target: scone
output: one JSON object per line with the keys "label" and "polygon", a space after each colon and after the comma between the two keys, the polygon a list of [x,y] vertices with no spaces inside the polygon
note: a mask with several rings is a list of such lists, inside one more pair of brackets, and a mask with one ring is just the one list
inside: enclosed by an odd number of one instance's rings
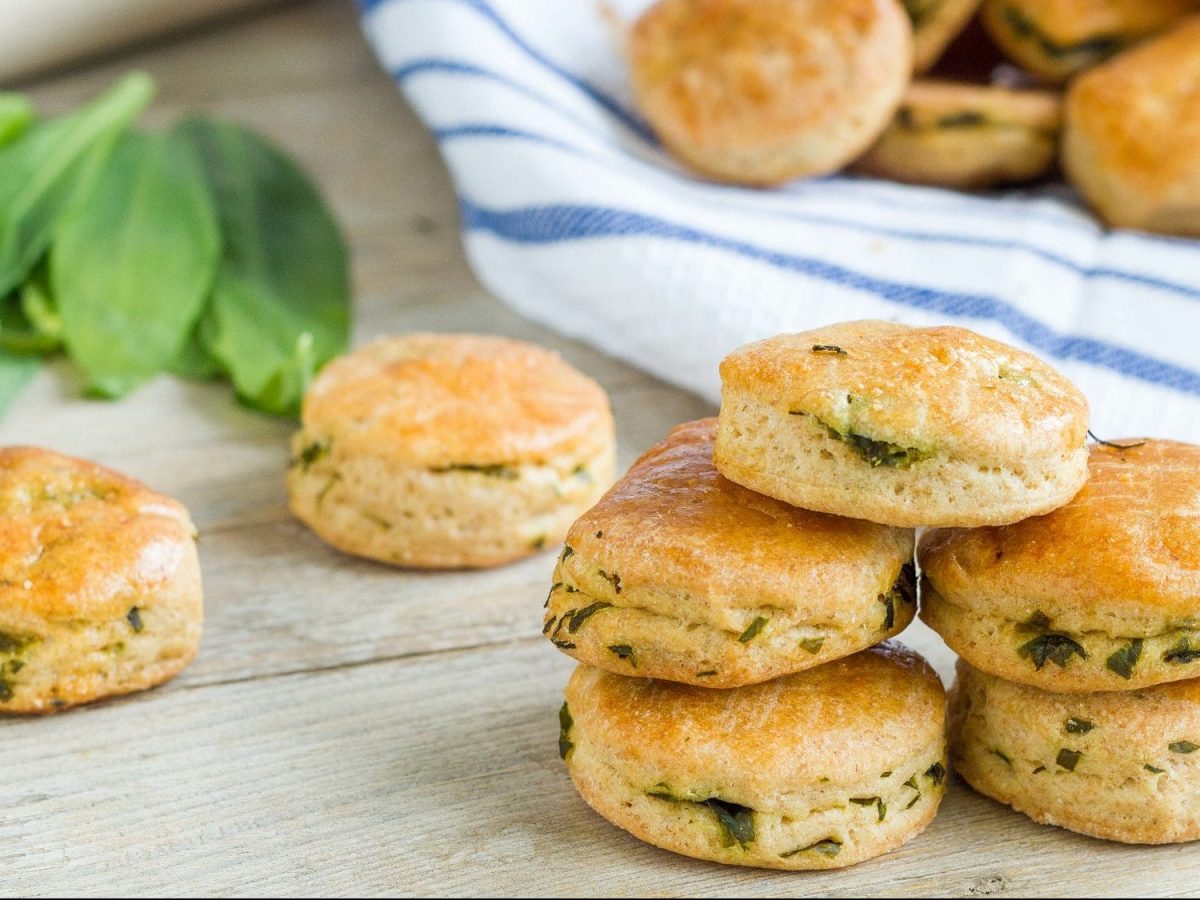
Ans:
{"label": "scone", "polygon": [[1113,441],[1130,449],[1099,445],[1092,450],[1088,484],[1070,504],[1048,515],[1000,528],[934,530],[925,534],[919,551],[923,572],[922,617],[961,656],[980,669],[1009,680],[1063,693],[1126,690],[1200,676],[1200,456],[1200,448],[1171,441]]}
{"label": "scone", "polygon": [[1068,177],[1110,226],[1200,237],[1200,164],[1196,161],[1200,142],[1200,89],[1200,17],[1193,17],[1171,32],[1126,53],[1077,79],[1067,95],[1062,161]]}
{"label": "scone", "polygon": [[718,475],[711,462],[716,419],[681,424],[637,461],[622,481],[572,526],[554,575],[543,631],[556,645],[581,662],[619,673],[717,688],[737,687],[800,671],[855,652],[902,631],[915,615],[912,531],[798,509],[746,489]]}
{"label": "scone", "polygon": [[893,123],[878,142],[853,168],[860,173],[904,182],[962,189],[979,189],[1033,180],[1045,175],[1055,164],[1062,118],[1062,100],[1056,92],[1036,90],[1013,90],[1002,87],[928,80],[912,83]]}
{"label": "scone", "polygon": [[980,5],[981,0],[901,0],[912,24],[914,35],[914,72],[924,73],[933,67],[949,44],[962,32]]}
{"label": "scone", "polygon": [[191,662],[197,651],[203,627],[203,600],[195,528],[182,504],[108,468],[46,450],[19,447],[0,449],[0,714],[52,713],[81,704],[149,688],[170,680]]}
{"label": "scone", "polygon": [[892,118],[911,73],[913,31],[897,0],[659,0],[632,28],[628,42],[631,77],[636,102],[668,150],[696,170],[715,179],[753,185],[769,185],[837,170],[865,151]]}
{"label": "scone", "polygon": [[618,675],[581,665],[572,676],[560,715],[560,752],[583,799],[606,819],[651,844],[689,856],[729,864],[785,869],[828,869],[848,866],[889,852],[921,832],[934,817],[945,789],[944,691],[938,677],[920,656],[898,645],[886,644],[814,669],[761,684],[724,691]]}
{"label": "scone", "polygon": [[1126,692],[1059,694],[1011,683],[979,671],[960,660],[949,711],[951,754],[955,771],[980,792],[1010,806],[1043,824],[1055,825],[1104,839],[1144,845],[1200,840],[1200,679]]}
{"label": "scone", "polygon": [[1087,479],[1088,404],[1078,389],[1047,364],[1027,353],[957,327],[915,328],[876,320],[836,324],[800,334],[784,335],[746,345],[721,363],[722,398],[714,464],[724,476],[751,489],[804,508],[897,526],[1005,524],[1051,511],[1069,501]]}
{"label": "scone", "polygon": [[301,431],[295,436],[288,478],[291,510],[323,539],[345,552],[402,566],[428,568],[484,567],[505,563],[560,542],[571,522],[598,499],[612,481],[615,450],[614,424],[605,391],[550,351],[505,338],[446,334],[415,334],[378,340],[329,364],[316,379],[304,399]]}
{"label": "scone", "polygon": [[1015,63],[1046,82],[1063,83],[1076,74],[1101,62],[1140,41],[1168,27],[1200,6],[1199,0],[984,0],[982,18],[991,35]]}

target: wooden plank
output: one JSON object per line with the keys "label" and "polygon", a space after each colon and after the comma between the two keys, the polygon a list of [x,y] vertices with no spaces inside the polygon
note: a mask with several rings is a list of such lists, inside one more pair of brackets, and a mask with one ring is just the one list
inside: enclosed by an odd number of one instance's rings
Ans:
{"label": "wooden plank", "polygon": [[1163,896],[1193,894],[1197,868],[1193,847],[1137,848],[1109,845],[1041,826],[955,785],[928,832],[889,857],[836,873],[789,874],[730,868],[694,861],[642,844],[598,818],[575,794],[556,753],[556,714],[570,663],[539,639],[474,651],[152,695],[56,719],[5,728],[7,777],[0,789],[0,865],[7,893],[213,893],[511,895],[838,895],[925,896],[1004,893],[1033,896],[1074,896],[1097,891]]}

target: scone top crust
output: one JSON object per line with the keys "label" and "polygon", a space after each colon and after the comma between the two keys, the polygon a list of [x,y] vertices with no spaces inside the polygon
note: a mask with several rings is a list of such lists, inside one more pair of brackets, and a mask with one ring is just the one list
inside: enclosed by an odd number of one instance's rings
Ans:
{"label": "scone top crust", "polygon": [[1087,148],[1074,165],[1085,165],[1095,174],[1078,173],[1088,180],[1117,178],[1125,186],[1122,196],[1111,198],[1115,204],[1127,202],[1135,208],[1156,202],[1179,206],[1193,212],[1200,203],[1200,168],[1195,161],[1200,140],[1200,56],[1200,16],[1191,18],[1165,34],[1081,75],[1071,86],[1066,104],[1069,128],[1087,139]]}
{"label": "scone top crust", "polygon": [[744,346],[722,360],[720,371],[725,390],[745,392],[797,415],[809,415],[842,435],[853,434],[934,455],[991,466],[1025,467],[1031,460],[1055,460],[1081,451],[1085,444],[1090,410],[1086,398],[1070,381],[1035,356],[959,327],[916,328],[893,323],[869,320],[837,324],[798,334],[778,336]]}
{"label": "scone top crust", "polygon": [[569,569],[576,564],[619,573],[625,591],[672,589],[717,606],[734,608],[772,606],[790,610],[801,606],[811,610],[814,621],[839,620],[839,614],[861,608],[863,598],[890,591],[902,566],[912,560],[913,531],[799,509],[749,490],[718,475],[712,460],[717,419],[705,419],[676,426],[664,441],[647,451],[597,505],[574,523],[565,542],[574,552],[560,564]]}
{"label": "scone top crust", "polygon": [[1029,36],[1035,39],[1039,36],[1052,42],[1065,52],[1085,41],[1103,38],[1129,41],[1157,31],[1200,7],[1198,0],[990,0],[989,5],[994,8],[994,14],[1005,17],[1011,30],[1018,31],[1018,22],[1025,22],[1036,31]]}
{"label": "scone top crust", "polygon": [[630,37],[630,68],[635,90],[667,141],[709,148],[754,147],[771,144],[802,130],[816,130],[846,114],[844,109],[874,98],[878,92],[898,90],[896,56],[911,53],[911,25],[896,0],[661,0],[636,22]]}
{"label": "scone top crust", "polygon": [[[1006,526],[971,529],[935,529],[924,534],[919,555],[924,574],[946,601],[982,614],[993,614],[1024,622],[1039,612],[1050,617],[1058,627],[1077,632],[1100,631],[1135,636],[1140,628],[1148,635],[1166,626],[1195,627],[1200,620],[1200,447],[1171,441],[1150,440],[1128,450],[1096,445],[1090,452],[1088,483],[1070,503],[1053,513]],[[1110,442],[1125,445],[1142,443],[1138,438]]]}
{"label": "scone top crust", "polygon": [[315,380],[304,400],[302,419],[308,438],[329,440],[334,455],[378,457],[392,463],[422,467],[491,466],[585,458],[601,451],[613,441],[613,419],[604,390],[551,351],[515,340],[488,336],[420,333],[380,339],[330,363]]}
{"label": "scone top crust", "polygon": [[39,448],[13,447],[0,449],[0,616],[6,629],[40,632],[46,622],[119,618],[127,614],[129,597],[144,595],[172,580],[194,550],[195,528],[181,503],[105,467]]}
{"label": "scone top crust", "polygon": [[912,83],[906,93],[899,115],[899,125],[912,128],[952,128],[956,133],[968,126],[991,127],[998,125],[1016,125],[1056,135],[1062,121],[1062,97],[1055,91],[1030,89],[1011,89],[999,86],[930,79],[922,79]]}
{"label": "scone top crust", "polygon": [[576,724],[626,768],[662,773],[664,780],[693,785],[720,784],[730,797],[760,798],[819,783],[850,785],[874,778],[927,748],[943,729],[945,694],[937,675],[921,656],[896,643],[885,643],[860,653],[799,673],[752,686],[719,690],[611,674],[585,665],[577,668],[566,689],[567,704]]}

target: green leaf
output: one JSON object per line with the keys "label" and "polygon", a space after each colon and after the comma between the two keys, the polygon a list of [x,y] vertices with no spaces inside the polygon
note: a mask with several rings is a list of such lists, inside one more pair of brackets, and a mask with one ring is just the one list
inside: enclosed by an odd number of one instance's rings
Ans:
{"label": "green leaf", "polygon": [[743,644],[747,644],[760,634],[768,623],[768,619],[764,617],[756,617],[744,631],[738,636],[738,641]]}
{"label": "green leaf", "polygon": [[314,185],[291,159],[258,135],[240,126],[196,118],[179,125],[176,132],[197,146],[218,209],[224,248],[210,303],[204,315],[201,332],[205,346],[230,373],[240,398],[255,409],[281,415],[297,416],[303,394],[317,368],[347,349],[349,337],[350,290],[346,249],[337,225]]}
{"label": "green leaf", "polygon": [[1059,751],[1056,758],[1057,765],[1068,771],[1075,771],[1078,762],[1083,756],[1082,752],[1064,748]]}
{"label": "green leaf", "polygon": [[1082,646],[1067,636],[1053,633],[1040,636],[1031,640],[1017,649],[1021,658],[1031,660],[1039,671],[1049,662],[1054,662],[1059,668],[1065,668],[1073,655],[1077,655],[1082,659],[1087,659],[1087,654]]}
{"label": "green leaf", "polygon": [[36,355],[43,355],[56,349],[60,343],[58,338],[44,333],[29,320],[23,308],[21,296],[17,294],[11,294],[0,302],[0,352],[23,356]]}
{"label": "green leaf", "polygon": [[559,712],[559,722],[560,726],[559,747],[560,758],[566,760],[574,746],[573,742],[570,739],[570,733],[574,723],[568,705],[565,701]]}
{"label": "green leaf", "polygon": [[122,135],[99,174],[92,199],[64,220],[57,230],[50,258],[51,285],[64,325],[64,340],[71,356],[87,375],[89,391],[111,398],[120,397],[177,362],[201,314],[216,272],[221,247],[216,215],[193,144],[177,136],[132,131]]}
{"label": "green leaf", "polygon": [[116,137],[125,130],[150,101],[154,85],[147,75],[133,72],[97,100],[67,116],[33,125],[18,139],[0,149],[0,296],[6,295],[19,285],[46,251],[61,217],[89,194],[97,172]]}
{"label": "green leaf", "polygon": [[33,105],[25,96],[16,93],[0,92],[0,146],[8,144],[26,130],[33,120],[35,112]]}
{"label": "green leaf", "polygon": [[0,351],[0,418],[4,415],[16,398],[26,386],[41,365],[37,358],[25,356],[17,356]]}
{"label": "green leaf", "polygon": [[1114,673],[1127,680],[1131,679],[1134,670],[1142,654],[1143,648],[1143,639],[1137,638],[1131,640],[1128,644],[1113,652],[1106,660],[1106,667]]}

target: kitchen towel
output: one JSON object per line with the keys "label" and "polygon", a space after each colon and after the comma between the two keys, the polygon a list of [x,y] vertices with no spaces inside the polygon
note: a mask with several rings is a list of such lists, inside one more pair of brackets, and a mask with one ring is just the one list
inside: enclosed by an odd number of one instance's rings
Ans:
{"label": "kitchen towel", "polygon": [[[1200,242],[1103,229],[1063,185],[1000,194],[972,195],[841,176],[795,183],[778,190],[753,190],[705,183],[681,169],[664,153],[631,104],[618,33],[594,0],[361,0],[365,31],[381,60],[437,139],[457,187],[466,252],[482,284],[522,314],[716,401],[719,392],[718,363],[734,347],[757,338],[846,319],[882,318],[918,325],[954,323],[1024,347],[1052,361],[1085,390],[1092,402],[1094,430],[1104,438],[1152,435],[1200,442]],[[612,3],[623,16],[634,17],[645,0]]]}

